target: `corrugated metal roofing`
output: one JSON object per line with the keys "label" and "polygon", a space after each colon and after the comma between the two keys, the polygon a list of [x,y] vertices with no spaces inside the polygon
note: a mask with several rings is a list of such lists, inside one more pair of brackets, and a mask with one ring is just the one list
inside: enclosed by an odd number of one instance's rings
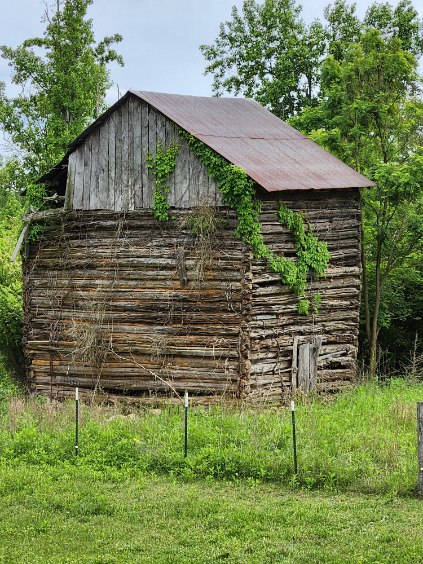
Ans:
{"label": "corrugated metal roofing", "polygon": [[[130,91],[95,122],[69,146],[69,153],[78,145],[120,105],[129,95],[134,95],[148,103],[184,129],[199,139],[229,161],[245,170],[248,175],[266,190],[270,192],[291,189],[315,189],[358,188],[372,186],[372,182],[323,149],[254,101],[246,99],[234,98],[199,97],[138,91]],[[56,168],[44,176],[42,180],[52,179]]]}
{"label": "corrugated metal roofing", "polygon": [[254,101],[240,98],[210,98],[136,91],[130,91],[151,105],[234,164],[244,169],[248,175],[269,192],[291,189],[326,189],[367,187],[374,184],[351,168]]}

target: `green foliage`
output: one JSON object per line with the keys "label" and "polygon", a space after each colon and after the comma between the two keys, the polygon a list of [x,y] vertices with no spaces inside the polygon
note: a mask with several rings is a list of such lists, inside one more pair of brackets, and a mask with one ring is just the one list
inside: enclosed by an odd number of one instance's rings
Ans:
{"label": "green foliage", "polygon": [[0,170],[0,379],[3,365],[14,375],[22,379],[22,347],[21,343],[22,333],[22,298],[21,267],[19,259],[12,264],[10,260],[21,228],[21,215],[23,211],[22,202],[13,190],[16,170],[14,161],[8,161]]}
{"label": "green foliage", "polygon": [[[365,260],[364,309],[367,342],[370,353],[370,369],[373,374],[376,368],[376,344],[381,327],[387,327],[407,306],[398,304],[399,296],[395,291],[395,280],[402,278],[400,271],[418,267],[423,250],[423,163],[422,140],[423,106],[420,89],[421,83],[416,73],[416,61],[411,52],[403,50],[403,42],[398,36],[384,37],[378,30],[372,29],[360,35],[360,40],[343,47],[343,58],[340,62],[330,55],[322,66],[322,99],[316,108],[308,109],[291,121],[306,132],[315,140],[376,182],[376,186],[362,192]],[[410,345],[414,340],[414,335],[410,335]]]}
{"label": "green foliage", "polygon": [[[105,109],[104,102],[106,91],[110,84],[107,66],[112,60],[122,64],[122,59],[112,48],[112,44],[121,40],[119,35],[104,38],[100,43],[95,44],[91,20],[86,18],[87,9],[93,0],[67,0],[58,2],[53,14],[45,13],[46,29],[42,38],[27,39],[18,48],[0,47],[0,54],[13,70],[12,82],[20,87],[19,96],[8,97],[4,84],[0,82],[0,127],[7,137],[15,151],[16,156],[5,163],[0,170],[0,358],[14,374],[22,377],[21,327],[22,317],[20,270],[20,260],[10,265],[9,261],[21,227],[20,217],[24,211],[44,209],[46,188],[36,183],[37,179],[63,157],[67,146],[85,127]],[[39,237],[41,226],[30,226],[29,241],[35,241]],[[25,206],[17,199],[22,192],[26,193]]]}
{"label": "green foliage", "polygon": [[330,256],[326,243],[320,241],[313,233],[310,225],[306,226],[302,214],[298,212],[294,212],[281,203],[278,212],[278,217],[281,224],[287,226],[290,230],[293,236],[297,250],[296,255],[297,259],[296,264],[296,283],[294,289],[297,295],[302,295],[306,289],[307,275],[309,272],[317,278],[323,275],[329,264]]}
{"label": "green foliage", "polygon": [[[189,447],[187,460],[183,455],[183,411],[175,407],[152,412],[131,406],[132,414],[130,418],[118,413],[115,408],[81,405],[80,452],[77,461],[74,455],[74,402],[61,404],[12,398],[0,413],[0,467],[24,464],[38,467],[69,468],[75,465],[88,471],[124,478],[131,475],[156,474],[178,476],[185,479],[252,480],[256,482],[274,482],[289,485],[292,479],[291,419],[289,410],[237,409],[214,406],[206,410],[200,406],[189,411]],[[312,398],[307,401],[297,397],[297,422],[299,458],[299,473],[296,485],[306,489],[323,488],[330,490],[375,493],[414,494],[416,485],[415,454],[415,402],[421,398],[423,384],[411,384],[397,379],[386,386],[364,385],[340,395],[330,402]]]}
{"label": "green foliage", "polygon": [[[276,255],[266,244],[261,233],[261,227],[259,219],[260,211],[260,204],[255,199],[255,188],[253,180],[240,168],[229,163],[200,141],[180,128],[179,133],[182,138],[186,140],[194,153],[206,167],[211,177],[215,178],[223,197],[223,203],[234,210],[238,220],[236,235],[247,244],[251,246],[255,259],[265,259],[270,270],[280,275],[282,282],[288,286],[297,296],[303,296],[306,290],[308,273],[317,278],[321,276],[327,268],[330,257],[326,244],[318,241],[317,237],[313,235],[310,224],[306,230],[302,215],[289,209],[281,203],[278,212],[278,218],[282,225],[286,225],[292,233],[296,247],[296,263],[288,258]],[[310,305],[308,300],[299,300],[298,313],[308,315]],[[317,306],[313,311],[317,313]]]}
{"label": "green foliage", "polygon": [[95,118],[105,109],[104,98],[110,84],[107,66],[112,61],[123,64],[121,57],[112,49],[112,45],[122,39],[120,35],[108,36],[96,45],[92,29],[92,21],[86,18],[87,9],[93,0],[66,0],[58,5],[53,14],[45,13],[47,25],[43,37],[27,39],[20,46],[13,48],[4,46],[0,48],[1,55],[13,69],[12,81],[23,89],[16,98],[7,97],[4,87],[0,87],[0,125],[21,157],[23,169],[29,176],[29,181],[34,181],[62,158],[68,144]]}
{"label": "green foliage", "polygon": [[241,12],[233,6],[231,20],[221,24],[219,35],[213,45],[202,45],[200,48],[208,64],[205,71],[214,76],[213,89],[216,94],[221,94],[225,91],[237,94],[241,93],[260,102],[263,106],[269,106],[276,115],[283,118],[289,117],[304,106],[314,103],[319,74],[319,63],[325,49],[326,38],[324,29],[320,22],[314,21],[308,27],[300,17],[301,7],[295,0],[266,0],[262,3],[251,0],[244,0]]}
{"label": "green foliage", "polygon": [[[354,168],[377,182],[377,187],[363,192],[364,245],[365,249],[364,302],[365,325],[373,372],[377,337],[385,319],[394,319],[396,308],[393,303],[390,314],[388,301],[399,268],[418,267],[422,251],[422,129],[423,117],[420,82],[416,74],[417,60],[423,53],[423,22],[410,0],[400,0],[394,8],[388,3],[372,3],[362,19],[357,16],[355,4],[349,4],[344,0],[336,0],[324,10],[325,23],[314,22],[308,31],[300,18],[301,8],[291,0],[267,0],[262,3],[251,0],[245,0],[241,12],[234,7],[231,20],[221,25],[220,32],[214,44],[200,47],[208,63],[206,71],[214,76],[213,90],[218,94],[225,92],[241,93],[254,98],[299,129]],[[289,264],[271,257],[272,268],[280,270],[283,277],[295,285],[295,272]],[[311,306],[305,302],[299,307],[304,311]],[[297,286],[301,287],[303,276],[299,276]],[[406,311],[405,303],[399,310]]]}
{"label": "green foliage", "polygon": [[241,10],[234,6],[231,19],[221,24],[219,33],[214,43],[200,47],[207,64],[205,72],[213,76],[213,91],[218,95],[227,92],[244,95],[255,99],[283,119],[293,117],[304,109],[316,106],[323,95],[321,69],[322,60],[330,55],[338,62],[342,62],[351,43],[359,42],[367,31],[378,30],[383,38],[399,40],[404,50],[418,57],[423,53],[423,24],[410,0],[400,0],[395,8],[386,3],[372,3],[361,21],[357,15],[355,3],[350,5],[344,0],[336,0],[324,10],[325,21],[314,20],[308,27],[301,18],[302,7],[294,0],[265,0],[261,2],[253,0],[244,0]]}
{"label": "green foliage", "polygon": [[174,170],[176,163],[176,158],[179,151],[179,146],[171,146],[164,150],[160,141],[157,146],[157,150],[155,155],[148,154],[147,165],[151,171],[155,179],[155,185],[153,207],[153,216],[160,221],[169,221],[169,211],[170,207],[168,203],[168,196],[170,192],[170,188],[166,184],[167,180]]}

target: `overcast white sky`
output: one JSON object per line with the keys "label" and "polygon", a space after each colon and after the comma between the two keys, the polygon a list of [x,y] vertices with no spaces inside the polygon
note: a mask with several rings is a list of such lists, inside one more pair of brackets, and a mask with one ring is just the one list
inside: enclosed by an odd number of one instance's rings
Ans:
{"label": "overcast white sky", "polygon": [[[121,95],[130,89],[197,95],[211,95],[211,77],[203,75],[205,63],[199,49],[200,44],[213,42],[218,33],[220,23],[230,18],[232,5],[242,7],[242,0],[94,0],[94,4],[89,9],[89,15],[93,20],[96,39],[100,40],[104,35],[119,33],[123,36],[123,42],[117,47],[125,59],[125,67],[111,66],[111,75],[115,85],[109,95],[109,103],[115,102],[118,96],[118,87]],[[41,35],[46,25],[40,22],[46,3],[39,0],[0,0],[0,44],[15,47],[27,38]],[[307,21],[322,17],[323,9],[331,0],[303,0],[303,17]],[[10,67],[0,58],[0,80],[10,85]],[[372,0],[357,0],[358,12],[362,16]],[[414,0],[417,7],[422,0]],[[8,92],[13,93],[9,86]]]}

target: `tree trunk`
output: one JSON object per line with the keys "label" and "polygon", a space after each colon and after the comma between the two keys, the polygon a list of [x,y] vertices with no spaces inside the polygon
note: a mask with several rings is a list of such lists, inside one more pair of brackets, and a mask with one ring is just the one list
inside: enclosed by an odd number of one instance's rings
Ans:
{"label": "tree trunk", "polygon": [[362,280],[363,296],[365,315],[366,337],[370,347],[371,335],[371,323],[369,303],[369,293],[368,289],[367,268],[365,256],[364,244],[364,240],[363,225],[361,231],[361,251],[362,273]]}
{"label": "tree trunk", "polygon": [[375,301],[372,320],[371,321],[371,332],[369,345],[370,349],[369,354],[370,358],[369,367],[369,375],[372,377],[376,377],[377,365],[377,345],[379,329],[378,319],[381,301],[382,289],[380,271],[380,262],[377,260],[376,267],[375,292]]}

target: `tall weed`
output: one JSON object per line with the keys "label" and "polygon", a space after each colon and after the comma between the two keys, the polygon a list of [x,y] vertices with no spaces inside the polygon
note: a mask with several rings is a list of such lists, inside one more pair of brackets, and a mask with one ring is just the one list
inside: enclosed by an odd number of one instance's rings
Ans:
{"label": "tall weed", "polygon": [[58,403],[37,399],[9,398],[0,418],[0,464],[46,465],[65,469],[77,465],[91,472],[121,476],[151,473],[174,475],[188,480],[197,478],[235,480],[269,481],[311,488],[396,494],[410,494],[415,491],[416,475],[416,431],[415,402],[423,398],[423,385],[395,380],[384,386],[366,384],[329,400],[316,398],[302,399],[297,407],[297,431],[299,474],[293,478],[291,413],[286,408],[261,410],[232,408],[221,406],[191,408],[189,415],[189,437],[188,458],[183,457],[183,410],[176,407],[159,410],[135,408],[128,417],[115,407],[81,405],[79,457],[74,455],[74,406],[72,402]]}

